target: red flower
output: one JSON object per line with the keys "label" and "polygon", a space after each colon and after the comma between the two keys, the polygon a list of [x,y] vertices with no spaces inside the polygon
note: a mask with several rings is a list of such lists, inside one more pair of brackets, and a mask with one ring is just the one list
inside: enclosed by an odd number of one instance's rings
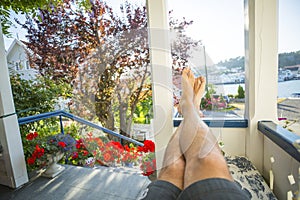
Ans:
{"label": "red flower", "polygon": [[143,147],[139,146],[138,149],[139,152],[146,152],[144,153],[150,152],[154,152],[155,150],[155,143],[153,141],[149,140],[145,140],[144,142],[144,146]]}
{"label": "red flower", "polygon": [[29,165],[33,165],[35,163],[36,159],[36,157],[30,157],[27,159],[27,162]]}
{"label": "red flower", "polygon": [[[33,133],[30,133],[26,135],[26,139],[28,140],[32,140],[38,136]],[[37,134],[36,131],[35,133]]]}
{"label": "red flower", "polygon": [[126,146],[125,144],[124,149],[128,152],[130,152],[130,149],[127,144]]}
{"label": "red flower", "polygon": [[60,141],[59,143],[58,141],[58,146],[62,147],[63,148],[67,147],[66,146],[66,143],[62,141]]}
{"label": "red flower", "polygon": [[44,149],[39,147],[39,145],[37,144],[35,149],[33,153],[33,156],[39,158],[43,156],[44,154]]}
{"label": "red flower", "polygon": [[78,157],[78,152],[73,152],[72,159],[77,159]]}
{"label": "red flower", "polygon": [[138,146],[137,148],[138,152],[144,152],[144,150],[143,146]]}
{"label": "red flower", "polygon": [[155,145],[153,141],[149,140],[145,140],[144,143],[144,149],[146,149],[146,152],[154,152],[155,150]]}
{"label": "red flower", "polygon": [[111,146],[116,148],[120,150],[123,150],[124,149],[122,145],[121,146],[120,142],[112,141],[111,141],[106,144],[109,148]]}
{"label": "red flower", "polygon": [[80,139],[76,141],[76,145],[75,145],[77,149],[81,149],[79,148],[84,147],[83,142],[83,141],[84,140]]}
{"label": "red flower", "polygon": [[110,161],[111,157],[112,156],[108,153],[105,153],[103,156],[105,162],[106,162]]}
{"label": "red flower", "polygon": [[103,141],[99,138],[94,138],[94,139],[98,145],[99,147],[103,146]]}
{"label": "red flower", "polygon": [[34,138],[38,137],[38,133],[36,132],[34,132],[33,135]]}
{"label": "red flower", "polygon": [[80,143],[76,143],[76,148],[79,149],[81,148],[81,144]]}
{"label": "red flower", "polygon": [[86,156],[90,153],[86,150],[81,151],[83,152],[83,156]]}
{"label": "red flower", "polygon": [[153,171],[149,172],[143,172],[142,175],[147,176],[149,176],[155,172]]}

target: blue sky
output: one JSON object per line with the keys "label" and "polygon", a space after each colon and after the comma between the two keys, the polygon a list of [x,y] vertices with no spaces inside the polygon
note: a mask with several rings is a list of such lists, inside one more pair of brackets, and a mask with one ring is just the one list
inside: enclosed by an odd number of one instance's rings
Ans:
{"label": "blue sky", "polygon": [[[215,63],[216,63],[222,60],[244,55],[244,21],[243,4],[244,0],[188,0],[184,1],[180,0],[169,0],[168,3],[169,9],[174,9],[173,15],[179,18],[186,17],[187,20],[193,20],[194,24],[187,30],[187,34],[198,40],[202,40],[208,54]],[[279,0],[279,53],[284,52],[288,52],[300,50],[300,11],[300,0]],[[23,40],[25,39],[24,31],[13,29],[15,38],[17,31],[20,39]],[[13,39],[5,39],[6,49],[9,46]],[[114,1],[114,6],[116,7],[116,1]],[[130,0],[131,2],[137,0]]]}

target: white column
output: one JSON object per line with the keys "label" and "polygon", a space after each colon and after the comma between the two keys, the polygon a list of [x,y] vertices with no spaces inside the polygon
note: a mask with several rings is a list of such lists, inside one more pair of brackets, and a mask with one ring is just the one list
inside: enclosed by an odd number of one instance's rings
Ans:
{"label": "white column", "polygon": [[5,48],[1,24],[0,27],[0,117],[0,141],[3,147],[3,152],[0,156],[0,184],[6,185],[13,188],[16,188],[22,185],[28,181],[25,159],[24,158],[23,148],[19,130],[19,127],[15,111],[11,89],[7,64],[6,57]]}
{"label": "white column", "polygon": [[271,120],[276,121],[277,113],[277,91],[278,45],[278,4],[277,0],[245,0],[245,41],[246,87],[248,89],[246,97],[246,111],[245,116],[249,121],[249,125],[246,140],[246,154],[258,169],[258,170],[262,172],[263,166],[263,152],[264,138],[262,134],[257,131],[257,122],[260,120]]}
{"label": "white column", "polygon": [[166,146],[173,132],[173,102],[172,79],[172,70],[171,55],[169,39],[168,13],[166,0],[147,0],[149,42],[152,70],[152,88],[153,94],[154,122],[154,130],[156,146],[156,150],[157,168],[160,169],[165,149]]}

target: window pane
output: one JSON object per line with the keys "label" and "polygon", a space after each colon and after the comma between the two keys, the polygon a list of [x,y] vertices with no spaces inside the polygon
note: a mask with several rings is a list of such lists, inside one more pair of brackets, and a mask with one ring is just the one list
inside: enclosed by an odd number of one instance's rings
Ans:
{"label": "window pane", "polygon": [[281,124],[288,129],[296,133],[300,134],[300,125],[299,121],[300,117],[300,42],[299,38],[300,32],[299,23],[300,15],[299,11],[300,7],[300,2],[297,0],[279,0],[279,50],[278,61],[279,59],[278,68],[278,117]]}
{"label": "window pane", "polygon": [[[202,100],[201,107],[205,117],[213,117],[240,118],[244,116],[245,73],[244,66],[244,0],[238,0],[227,1],[217,0],[191,0],[187,1],[171,0],[169,2],[172,53],[174,66],[174,72],[178,68],[185,66],[190,66],[194,72],[196,76],[205,76],[207,84],[206,94]],[[174,73],[175,94],[176,94],[175,100],[178,100],[180,92],[178,90],[178,80]]]}

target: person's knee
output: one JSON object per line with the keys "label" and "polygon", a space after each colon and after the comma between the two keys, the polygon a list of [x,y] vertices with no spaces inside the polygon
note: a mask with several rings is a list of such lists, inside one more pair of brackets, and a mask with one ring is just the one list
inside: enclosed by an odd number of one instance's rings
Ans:
{"label": "person's knee", "polygon": [[179,176],[184,174],[185,166],[185,161],[182,156],[180,158],[176,159],[175,159],[171,162],[166,164],[166,165],[162,167],[161,172],[161,174],[166,174],[172,176]]}

